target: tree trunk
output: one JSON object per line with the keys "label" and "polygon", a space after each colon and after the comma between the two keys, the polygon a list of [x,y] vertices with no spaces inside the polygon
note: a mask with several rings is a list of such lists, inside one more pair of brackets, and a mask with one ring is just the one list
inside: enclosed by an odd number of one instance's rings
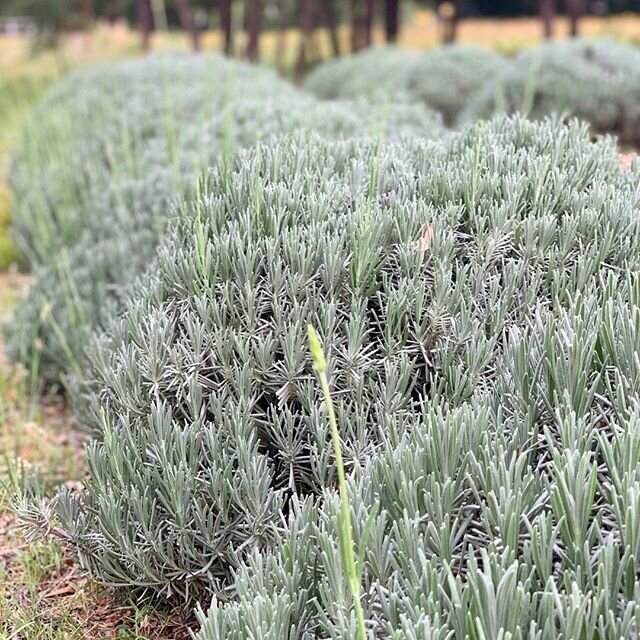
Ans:
{"label": "tree trunk", "polygon": [[461,18],[462,10],[463,0],[454,0],[453,4],[454,6],[454,10],[453,17],[451,23],[451,41],[453,42],[457,41],[459,23]]}
{"label": "tree trunk", "polygon": [[334,57],[340,57],[340,48],[337,30],[337,24],[336,15],[334,9],[333,0],[321,0],[320,5],[323,15],[324,22],[329,32],[331,42],[332,50]]}
{"label": "tree trunk", "polygon": [[397,41],[399,29],[399,0],[385,0],[385,31],[386,41],[390,43],[394,43]]}
{"label": "tree trunk", "polygon": [[259,35],[261,27],[262,11],[262,0],[247,0],[248,13],[247,16],[247,33],[248,37],[246,54],[248,59],[253,62],[257,61],[259,50]]}
{"label": "tree trunk", "polygon": [[87,22],[92,21],[95,17],[95,9],[94,4],[92,0],[83,0],[81,8],[81,13],[83,17]]}
{"label": "tree trunk", "polygon": [[199,32],[192,12],[189,6],[188,0],[174,0],[178,11],[180,22],[184,30],[189,33],[192,41],[193,50],[198,51],[200,48]]}
{"label": "tree trunk", "polygon": [[351,0],[352,18],[351,46],[352,52],[356,52],[367,46],[367,7],[363,4],[362,0]]}
{"label": "tree trunk", "polygon": [[300,42],[295,71],[298,78],[301,78],[306,64],[306,58],[307,48],[310,48],[313,29],[313,0],[300,0],[299,8],[301,25]]}
{"label": "tree trunk", "polygon": [[168,24],[167,17],[165,0],[151,0],[151,7],[154,26],[156,31],[168,32]]}
{"label": "tree trunk", "polygon": [[556,0],[539,0],[539,9],[540,15],[543,25],[544,39],[551,39],[553,36],[553,29],[556,11]]}
{"label": "tree trunk", "polygon": [[566,7],[570,25],[570,33],[571,37],[576,37],[579,32],[579,21],[585,11],[584,0],[566,0]]}
{"label": "tree trunk", "polygon": [[462,8],[462,0],[454,0],[442,2],[439,7],[439,15],[443,25],[443,42],[446,44],[456,42],[458,25]]}
{"label": "tree trunk", "polygon": [[366,0],[365,29],[365,41],[367,47],[371,46],[372,42],[372,34],[374,18],[374,12],[375,4],[374,0]]}
{"label": "tree trunk", "polygon": [[142,36],[142,46],[144,51],[148,51],[150,47],[151,34],[153,30],[152,10],[151,9],[150,0],[138,0],[137,7],[138,21]]}
{"label": "tree trunk", "polygon": [[233,46],[232,21],[232,0],[219,0],[220,27],[223,35],[223,48],[224,52],[227,56],[231,55]]}
{"label": "tree trunk", "polygon": [[281,72],[284,70],[286,49],[286,11],[285,0],[277,0],[276,5],[278,19],[276,43],[276,67]]}

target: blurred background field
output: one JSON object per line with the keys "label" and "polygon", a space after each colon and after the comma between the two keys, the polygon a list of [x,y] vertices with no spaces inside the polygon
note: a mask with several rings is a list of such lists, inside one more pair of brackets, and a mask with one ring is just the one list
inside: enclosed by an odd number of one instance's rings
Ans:
{"label": "blurred background field", "polygon": [[[0,33],[0,63],[4,79],[19,76],[35,77],[59,74],[73,67],[142,53],[140,33],[123,19],[112,22],[100,20],[83,31],[62,32],[55,48],[42,52],[33,52],[33,40],[27,35]],[[511,55],[543,41],[543,35],[539,16],[519,16],[515,17],[469,17],[460,21],[456,38],[458,42],[487,46]],[[442,26],[436,10],[414,9],[406,12],[406,19],[399,30],[397,44],[406,49],[425,50],[439,45],[442,40]],[[631,11],[603,16],[586,15],[581,19],[580,34],[586,37],[606,37],[640,45],[640,15]],[[265,64],[284,67],[285,71],[290,73],[298,53],[302,33],[300,27],[287,27],[284,32],[285,50],[284,63],[276,61],[279,34],[276,29],[266,29],[260,33],[260,61]],[[191,42],[183,31],[173,29],[153,33],[150,46],[155,50],[188,50]],[[325,29],[319,28],[313,36],[313,56],[316,63],[331,56],[330,38]],[[223,34],[219,29],[206,30],[201,33],[202,50],[221,50],[223,46]],[[348,53],[351,34],[351,26],[344,24],[336,26],[342,52]],[[570,23],[566,16],[558,15],[555,20],[555,37],[562,38],[569,36]],[[242,55],[246,48],[247,32],[240,28],[234,34],[233,54]],[[385,40],[384,26],[374,23],[372,30],[372,44],[382,44]]]}
{"label": "blurred background field", "polygon": [[[11,198],[7,183],[11,147],[30,109],[43,95],[51,84],[75,68],[124,57],[142,55],[145,50],[137,26],[123,17],[108,20],[104,18],[82,19],[42,8],[47,3],[16,3],[14,13],[34,6],[37,13],[57,19],[55,38],[43,45],[40,35],[27,29],[25,33],[10,33],[18,28],[5,18],[4,29],[0,33],[0,270],[20,262],[20,257],[12,242],[9,230]],[[283,74],[299,79],[300,52],[307,38],[304,67],[309,68],[334,54],[330,31],[320,26],[307,36],[300,26],[273,26],[278,3],[266,3],[265,12],[271,23],[260,32],[259,55],[261,63],[275,67]],[[543,41],[543,31],[538,15],[503,16],[497,17],[471,15],[460,19],[455,37],[458,42],[486,46],[510,56]],[[401,9],[397,40],[398,47],[420,51],[436,47],[443,39],[442,7],[423,7],[416,3],[404,3]],[[633,44],[640,43],[640,15],[627,11],[594,15],[582,15],[580,21],[580,34],[589,37],[606,37]],[[187,50],[192,47],[188,35],[174,25],[153,29],[148,45],[154,51]],[[225,46],[223,31],[206,24],[200,33],[200,47],[206,51],[222,50]],[[242,58],[247,50],[248,36],[243,15],[236,15],[231,54]],[[335,25],[335,35],[340,52],[346,54],[352,46],[352,25],[343,22]],[[570,18],[557,14],[554,18],[554,38],[566,38],[570,32]],[[386,39],[385,26],[377,20],[370,25],[370,44],[383,44]],[[12,5],[10,1],[0,14],[11,15]],[[206,22],[217,22],[216,11]]]}

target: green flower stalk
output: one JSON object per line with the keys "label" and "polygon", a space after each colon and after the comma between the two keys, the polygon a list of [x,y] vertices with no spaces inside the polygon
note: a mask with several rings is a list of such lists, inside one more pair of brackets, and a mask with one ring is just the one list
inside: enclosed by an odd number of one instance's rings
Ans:
{"label": "green flower stalk", "polygon": [[313,326],[308,324],[308,340],[314,368],[318,377],[326,404],[335,453],[341,504],[341,512],[338,524],[338,528],[344,572],[352,595],[357,624],[357,640],[367,640],[364,618],[360,597],[360,590],[361,586],[355,559],[353,538],[348,496],[341,447],[340,436],[327,378],[327,365],[323,349]]}

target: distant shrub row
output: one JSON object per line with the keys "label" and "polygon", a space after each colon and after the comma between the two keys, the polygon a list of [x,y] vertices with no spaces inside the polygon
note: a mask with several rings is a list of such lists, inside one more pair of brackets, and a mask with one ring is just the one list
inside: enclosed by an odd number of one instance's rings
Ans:
{"label": "distant shrub row", "polygon": [[347,58],[329,61],[316,68],[306,79],[304,87],[313,94],[325,99],[346,98],[365,96],[393,103],[404,100],[410,102],[419,101],[440,112],[446,124],[453,125],[469,100],[488,81],[496,77],[509,64],[502,56],[485,48],[468,45],[453,45],[422,53],[390,47],[380,47],[367,50]]}
{"label": "distant shrub row", "polygon": [[393,101],[402,100],[419,101],[440,112],[448,125],[463,125],[499,112],[513,113],[518,112],[536,120],[552,114],[577,117],[588,122],[596,133],[615,133],[624,143],[636,145],[640,143],[640,49],[606,40],[577,39],[543,44],[510,61],[489,50],[467,45],[453,45],[422,53],[391,48],[372,49],[345,59],[331,61],[321,65],[309,75],[305,85],[309,91],[324,98],[367,96]]}
{"label": "distant shrub row", "polygon": [[388,109],[363,102],[320,104],[270,72],[214,56],[197,58],[175,55],[109,65],[77,73],[57,85],[33,115],[17,149],[11,181],[15,196],[14,222],[20,247],[29,259],[37,279],[28,300],[19,307],[9,335],[12,356],[34,370],[48,383],[59,383],[67,372],[80,373],[83,349],[90,331],[119,309],[124,291],[150,263],[168,221],[177,215],[174,205],[195,185],[199,173],[222,156],[227,163],[237,150],[283,133],[304,130],[336,139],[375,132],[382,137],[422,136],[435,138],[442,132],[438,117],[420,106],[395,105]]}
{"label": "distant shrub row", "polygon": [[520,111],[529,117],[539,119],[552,112],[588,121],[595,133],[615,133],[624,144],[640,145],[640,49],[607,41],[576,40],[543,45],[523,54],[500,76],[486,86],[484,90],[471,101],[461,119],[465,121],[473,121],[497,111],[515,112]]}

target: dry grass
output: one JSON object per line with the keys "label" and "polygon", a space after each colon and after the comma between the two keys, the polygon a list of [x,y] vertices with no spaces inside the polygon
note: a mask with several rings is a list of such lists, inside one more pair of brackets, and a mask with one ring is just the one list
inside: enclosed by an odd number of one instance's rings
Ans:
{"label": "dry grass", "polygon": [[[496,19],[472,19],[460,21],[459,38],[461,42],[483,45],[509,53],[514,53],[542,42],[543,38],[541,21],[537,17],[524,18]],[[640,14],[621,14],[609,17],[587,16],[580,22],[581,35],[592,37],[609,37],[624,41],[640,43]],[[416,19],[403,30],[401,42],[405,47],[420,49],[438,45],[439,39],[439,30],[435,17],[424,12],[421,18]],[[566,38],[569,34],[569,21],[561,17],[555,21],[555,38]]]}

